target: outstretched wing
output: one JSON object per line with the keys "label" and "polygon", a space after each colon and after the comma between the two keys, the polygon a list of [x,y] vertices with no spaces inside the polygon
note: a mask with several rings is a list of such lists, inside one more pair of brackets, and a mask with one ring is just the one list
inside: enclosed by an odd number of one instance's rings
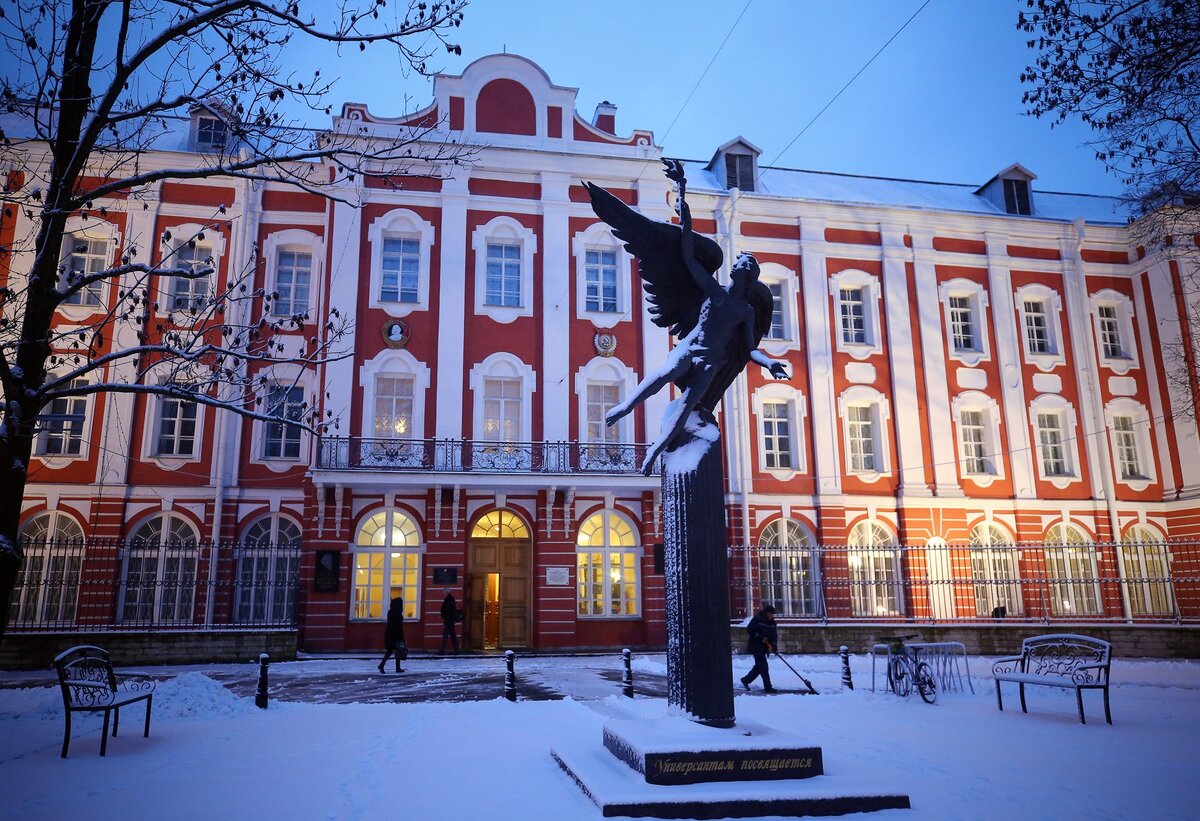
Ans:
{"label": "outstretched wing", "polygon": [[[651,321],[680,338],[685,337],[696,325],[701,307],[707,296],[690,275],[681,254],[682,229],[678,225],[649,219],[628,206],[604,189],[590,182],[585,182],[594,210],[598,217],[612,228],[614,234],[639,262],[639,271],[650,307]],[[720,268],[723,258],[719,245],[707,237],[695,235],[695,255],[701,266],[711,274]]]}

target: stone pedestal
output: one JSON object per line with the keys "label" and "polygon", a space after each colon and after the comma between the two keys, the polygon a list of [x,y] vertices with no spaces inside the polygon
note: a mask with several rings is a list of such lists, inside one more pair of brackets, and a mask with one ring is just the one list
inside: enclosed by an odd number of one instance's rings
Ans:
{"label": "stone pedestal", "polygon": [[723,470],[719,430],[714,421],[705,421],[695,412],[687,427],[686,441],[663,456],[662,508],[665,549],[665,593],[667,632],[668,702],[698,723],[714,727],[731,727],[735,724],[732,661],[729,642],[729,598]]}

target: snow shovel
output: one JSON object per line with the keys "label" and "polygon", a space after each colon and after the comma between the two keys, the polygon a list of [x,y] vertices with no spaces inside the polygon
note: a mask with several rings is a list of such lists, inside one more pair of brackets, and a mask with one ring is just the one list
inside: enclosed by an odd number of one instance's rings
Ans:
{"label": "snow shovel", "polygon": [[775,650],[776,657],[786,665],[804,684],[807,688],[807,692],[814,695],[818,694],[810,681],[802,675],[784,659],[784,657]]}

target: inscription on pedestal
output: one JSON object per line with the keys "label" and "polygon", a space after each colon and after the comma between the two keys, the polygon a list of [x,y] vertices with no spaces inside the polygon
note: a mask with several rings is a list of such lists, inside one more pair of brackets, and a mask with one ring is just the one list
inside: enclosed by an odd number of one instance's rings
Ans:
{"label": "inscription on pedestal", "polygon": [[639,752],[617,735],[606,730],[604,734],[604,745],[615,756],[643,775],[648,783],[658,785],[681,785],[699,783],[729,781],[753,781],[809,778],[823,774],[822,753],[820,747],[807,747],[780,749],[737,749],[663,752]]}

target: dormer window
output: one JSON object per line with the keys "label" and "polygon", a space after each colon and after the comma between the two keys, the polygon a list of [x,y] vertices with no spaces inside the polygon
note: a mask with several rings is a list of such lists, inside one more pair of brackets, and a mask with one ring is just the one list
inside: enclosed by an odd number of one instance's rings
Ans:
{"label": "dormer window", "polygon": [[225,148],[228,134],[228,129],[226,123],[217,117],[209,115],[200,115],[197,119],[196,146],[201,150],[220,150]]}
{"label": "dormer window", "polygon": [[755,186],[754,163],[754,157],[749,154],[726,153],[725,158],[727,188],[736,188],[745,192],[753,192]]}
{"label": "dormer window", "polygon": [[1008,214],[1031,215],[1029,180],[1008,178],[1003,180],[1005,209]]}

